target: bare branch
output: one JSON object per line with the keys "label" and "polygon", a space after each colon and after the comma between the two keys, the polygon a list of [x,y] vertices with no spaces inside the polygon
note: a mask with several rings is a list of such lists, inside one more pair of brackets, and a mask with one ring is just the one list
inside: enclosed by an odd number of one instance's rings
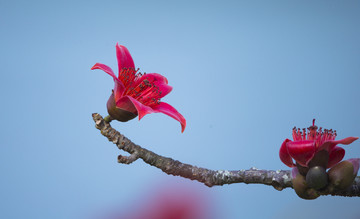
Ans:
{"label": "bare branch", "polygon": [[125,156],[121,155],[118,156],[118,162],[121,163],[126,164],[130,164],[135,161],[139,158],[137,152],[135,151],[134,153],[129,156]]}
{"label": "bare branch", "polygon": [[[105,121],[101,115],[94,113],[92,115],[96,125],[96,128],[100,130],[102,135],[108,138],[108,140],[116,144],[118,148],[132,154],[129,156],[124,156],[120,155],[118,158],[118,162],[126,164],[129,164],[140,158],[146,163],[160,169],[164,172],[171,175],[184,177],[192,180],[196,180],[210,187],[217,185],[231,184],[234,183],[259,184],[269,185],[280,191],[285,188],[292,188],[291,173],[289,170],[279,170],[275,171],[271,170],[260,170],[254,167],[253,167],[248,170],[211,170],[204,168],[198,167],[175,160],[171,158],[161,156],[153,152],[139,146],[134,143],[114,129]],[[348,189],[344,191],[334,191],[324,190],[320,192],[323,195],[352,196],[356,196],[360,197],[360,177],[357,176],[352,186]]]}

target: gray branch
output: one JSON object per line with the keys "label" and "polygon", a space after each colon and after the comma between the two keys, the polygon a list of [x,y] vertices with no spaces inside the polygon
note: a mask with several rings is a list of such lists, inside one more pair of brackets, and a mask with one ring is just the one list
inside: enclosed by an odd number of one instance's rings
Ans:
{"label": "gray branch", "polygon": [[[139,146],[111,127],[109,123],[105,121],[101,115],[95,113],[91,115],[96,124],[96,128],[100,130],[102,135],[108,138],[108,140],[116,144],[119,149],[130,153],[130,156],[125,156],[119,155],[118,160],[119,163],[129,164],[140,158],[146,163],[157,168],[170,175],[178,176],[201,182],[210,187],[220,185],[236,183],[257,184],[262,184],[272,186],[277,190],[281,191],[285,188],[292,188],[291,171],[287,170],[261,170],[253,167],[248,170],[212,170],[183,163],[174,159],[162,156]],[[360,177],[357,176],[352,186],[348,189],[344,191],[331,191],[327,190],[321,191],[321,195],[354,196],[360,197]]]}

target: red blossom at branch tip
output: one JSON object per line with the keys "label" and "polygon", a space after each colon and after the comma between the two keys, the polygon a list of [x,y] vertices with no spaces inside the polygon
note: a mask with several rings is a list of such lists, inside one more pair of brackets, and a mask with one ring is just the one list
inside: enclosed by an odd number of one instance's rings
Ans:
{"label": "red blossom at branch tip", "polygon": [[107,107],[109,115],[116,120],[125,122],[138,116],[140,121],[145,115],[152,113],[162,113],[167,115],[180,122],[182,133],[185,129],[186,125],[186,119],[173,107],[165,102],[161,102],[161,98],[162,98],[172,91],[172,87],[168,85],[168,80],[163,76],[157,73],[141,74],[138,69],[135,69],[135,65],[130,53],[126,47],[118,44],[116,44],[116,52],[118,63],[119,72],[118,76],[115,75],[111,68],[104,64],[96,63],[90,70],[98,69],[102,70],[111,76],[112,76],[115,84],[113,92],[108,100]]}

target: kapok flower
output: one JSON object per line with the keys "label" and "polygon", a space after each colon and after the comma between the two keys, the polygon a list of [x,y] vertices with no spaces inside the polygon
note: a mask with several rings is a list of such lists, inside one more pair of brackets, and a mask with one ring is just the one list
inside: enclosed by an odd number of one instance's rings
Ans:
{"label": "kapok flower", "polygon": [[120,206],[106,214],[95,218],[112,219],[203,219],[214,218],[210,216],[214,214],[214,209],[208,195],[198,191],[197,187],[193,187],[174,185],[168,182],[164,185],[161,184],[157,187],[150,187],[150,193],[146,194],[140,194],[138,200],[134,200],[135,204],[124,206]]}
{"label": "kapok flower", "polygon": [[349,137],[339,140],[335,140],[336,136],[336,131],[324,129],[324,132],[320,126],[319,130],[315,123],[315,118],[313,121],[313,125],[308,128],[307,133],[305,127],[302,131],[294,127],[292,135],[293,135],[293,141],[287,139],[282,143],[279,154],[281,161],[285,164],[290,167],[295,167],[296,165],[293,161],[293,159],[300,165],[304,167],[308,167],[308,165],[316,155],[323,151],[327,152],[326,155],[328,160],[327,165],[323,168],[330,168],[341,161],[345,154],[345,150],[336,144],[342,144],[347,145],[358,139],[358,137]]}
{"label": "kapok flower", "polygon": [[117,57],[119,74],[117,78],[111,68],[104,64],[96,63],[90,70],[98,69],[102,70],[114,78],[115,87],[107,103],[108,114],[114,119],[124,122],[139,116],[139,120],[147,114],[154,113],[163,113],[173,118],[181,123],[182,131],[183,132],[186,126],[186,120],[175,108],[168,104],[159,100],[172,91],[172,87],[168,85],[168,80],[163,76],[156,73],[142,74],[135,69],[134,62],[130,53],[126,47],[118,44],[116,44],[116,53]]}

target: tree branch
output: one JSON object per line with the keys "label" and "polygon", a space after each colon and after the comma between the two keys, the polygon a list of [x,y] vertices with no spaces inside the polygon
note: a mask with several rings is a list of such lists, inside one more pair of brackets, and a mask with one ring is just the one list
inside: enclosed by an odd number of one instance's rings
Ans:
{"label": "tree branch", "polygon": [[[139,146],[134,143],[114,129],[105,121],[101,115],[94,113],[92,116],[97,128],[101,131],[101,134],[108,138],[108,140],[116,144],[119,149],[130,153],[130,156],[125,156],[119,155],[118,160],[119,163],[129,164],[140,158],[146,163],[160,169],[164,172],[171,175],[184,177],[192,180],[196,180],[210,187],[217,185],[231,184],[234,183],[259,184],[269,185],[280,191],[285,188],[292,188],[291,171],[287,170],[279,170],[275,171],[271,170],[260,170],[254,167],[253,167],[248,170],[235,170],[231,171],[227,170],[211,170],[186,164],[171,158],[161,156],[153,152]],[[354,196],[360,197],[360,177],[357,176],[352,186],[346,190],[342,191],[332,191],[326,190],[320,191],[320,195]]]}

